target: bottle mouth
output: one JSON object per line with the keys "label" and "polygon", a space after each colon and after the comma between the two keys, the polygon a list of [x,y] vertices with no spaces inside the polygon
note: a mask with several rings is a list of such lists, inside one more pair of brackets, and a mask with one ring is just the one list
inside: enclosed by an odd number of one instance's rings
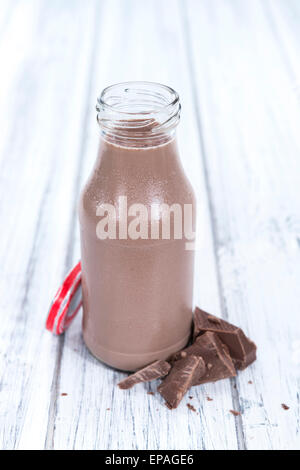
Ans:
{"label": "bottle mouth", "polygon": [[168,86],[157,83],[156,82],[126,82],[113,85],[104,89],[97,101],[96,109],[97,111],[97,120],[104,135],[105,136],[121,144],[125,143],[132,146],[142,146],[155,145],[165,142],[171,138],[178,123],[180,118],[180,110],[181,108],[178,93]]}

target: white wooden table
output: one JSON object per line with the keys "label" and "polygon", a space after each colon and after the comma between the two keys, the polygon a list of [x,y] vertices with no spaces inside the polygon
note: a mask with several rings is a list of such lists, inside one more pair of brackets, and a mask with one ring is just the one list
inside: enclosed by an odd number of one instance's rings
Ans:
{"label": "white wooden table", "polygon": [[[294,0],[11,0],[0,0],[0,213],[1,227],[0,260],[1,267],[0,388],[0,449],[300,449],[300,292],[300,0]],[[115,384],[125,375],[101,365],[87,351],[81,338],[81,318],[77,318],[64,337],[55,337],[45,330],[44,324],[50,300],[66,272],[80,256],[76,206],[79,192],[95,159],[99,135],[95,117],[96,97],[104,86],[126,80],[149,80],[169,84],[180,93],[183,109],[179,137],[182,161],[198,195],[199,248],[196,265],[195,302],[205,309],[242,326],[258,346],[258,361],[235,379],[192,389],[193,400],[185,399],[177,410],[169,411],[159,396],[145,393],[156,388],[156,384],[137,386],[127,393],[118,389]],[[197,414],[186,407],[189,401],[196,407]],[[241,411],[241,416],[232,416],[230,409]]]}

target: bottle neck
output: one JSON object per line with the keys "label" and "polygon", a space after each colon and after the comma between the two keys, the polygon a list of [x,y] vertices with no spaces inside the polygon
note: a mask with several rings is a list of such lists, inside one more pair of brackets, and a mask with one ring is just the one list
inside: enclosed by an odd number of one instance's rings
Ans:
{"label": "bottle neck", "polygon": [[180,107],[179,98],[176,92],[170,88],[155,83],[143,82],[130,82],[111,86],[104,90],[98,100],[96,108],[98,112],[97,119],[101,129],[102,137],[109,142],[124,147],[143,148],[160,146],[170,141],[174,138],[175,130],[180,118]]}

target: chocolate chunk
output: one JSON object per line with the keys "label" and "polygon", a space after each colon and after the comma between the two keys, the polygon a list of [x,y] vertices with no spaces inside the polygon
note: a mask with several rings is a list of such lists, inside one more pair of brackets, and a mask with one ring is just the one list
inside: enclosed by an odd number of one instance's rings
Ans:
{"label": "chocolate chunk", "polygon": [[158,387],[158,391],[166,401],[168,408],[173,409],[177,407],[185,394],[195,380],[205,373],[205,366],[203,358],[190,355],[175,362],[169,374]]}
{"label": "chocolate chunk", "polygon": [[209,314],[207,318],[210,323],[221,324],[221,319],[212,315]]}
{"label": "chocolate chunk", "polygon": [[239,328],[229,323],[222,319],[217,319],[220,321],[216,323],[215,317],[196,307],[194,315],[194,338],[206,332],[212,332],[217,333],[222,342],[226,344],[229,349],[230,354],[235,364],[236,368],[242,370],[256,360],[256,347],[255,343],[245,336],[244,332]]}
{"label": "chocolate chunk", "polygon": [[191,346],[187,347],[184,351],[188,356],[192,355],[203,358],[206,364],[206,370],[204,375],[199,376],[195,375],[192,385],[197,385],[209,382],[213,382],[219,380],[234,376],[236,375],[235,367],[229,353],[227,346],[223,344],[216,334],[211,332],[207,332],[202,335],[197,337],[195,341]]}
{"label": "chocolate chunk", "polygon": [[124,389],[129,389],[138,383],[151,381],[164,376],[167,375],[171,367],[168,362],[162,360],[158,360],[124,379],[118,383],[119,388]]}

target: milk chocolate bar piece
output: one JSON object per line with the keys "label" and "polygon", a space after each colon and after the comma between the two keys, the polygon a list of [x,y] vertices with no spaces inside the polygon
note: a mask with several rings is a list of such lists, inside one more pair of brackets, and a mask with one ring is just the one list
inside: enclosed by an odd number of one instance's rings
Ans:
{"label": "milk chocolate bar piece", "polygon": [[118,383],[119,388],[124,389],[129,389],[138,383],[151,381],[164,376],[168,374],[168,373],[171,368],[170,364],[167,362],[162,360],[158,360],[124,379]]}
{"label": "milk chocolate bar piece", "polygon": [[158,391],[166,401],[168,408],[173,409],[177,407],[185,394],[191,386],[197,377],[198,378],[205,373],[205,364],[202,358],[190,355],[175,362],[169,374],[158,387]]}
{"label": "milk chocolate bar piece", "polygon": [[256,360],[256,344],[248,338],[241,329],[229,323],[222,319],[216,317],[196,307],[194,314],[194,338],[206,332],[215,332],[224,344],[225,343],[229,349],[230,354],[237,369],[243,370],[249,365]]}
{"label": "milk chocolate bar piece", "polygon": [[195,374],[192,385],[198,385],[223,379],[235,376],[236,372],[235,368],[227,347],[218,337],[215,333],[207,332],[202,335],[197,337],[192,345],[172,356],[172,361],[180,359],[182,357],[187,357],[192,355],[197,357],[201,357],[204,359],[206,366],[206,371],[204,375],[198,376]]}

